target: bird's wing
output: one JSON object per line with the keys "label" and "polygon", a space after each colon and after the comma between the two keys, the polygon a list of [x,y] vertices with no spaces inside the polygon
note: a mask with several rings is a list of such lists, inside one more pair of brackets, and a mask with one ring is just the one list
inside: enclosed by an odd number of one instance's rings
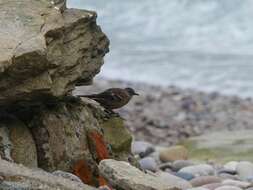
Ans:
{"label": "bird's wing", "polygon": [[96,98],[101,98],[114,101],[120,101],[122,100],[122,96],[121,98],[120,94],[115,94],[117,93],[113,92],[113,90],[106,90],[108,91],[104,91],[104,92],[97,95]]}

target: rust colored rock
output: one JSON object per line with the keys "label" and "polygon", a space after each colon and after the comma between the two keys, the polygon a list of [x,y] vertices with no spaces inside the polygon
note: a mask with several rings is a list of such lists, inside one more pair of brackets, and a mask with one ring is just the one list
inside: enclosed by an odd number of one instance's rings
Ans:
{"label": "rust colored rock", "polygon": [[91,171],[91,169],[87,163],[83,160],[81,160],[77,161],[74,165],[73,169],[73,173],[77,176],[86,184],[91,185],[95,185],[93,179],[93,175]]}
{"label": "rust colored rock", "polygon": [[88,136],[89,138],[89,142],[90,146],[92,146],[94,147],[89,149],[94,150],[95,150],[95,154],[97,162],[98,162],[104,159],[108,159],[109,157],[109,153],[107,148],[107,144],[105,143],[104,138],[99,132],[94,130],[94,131],[89,132]]}

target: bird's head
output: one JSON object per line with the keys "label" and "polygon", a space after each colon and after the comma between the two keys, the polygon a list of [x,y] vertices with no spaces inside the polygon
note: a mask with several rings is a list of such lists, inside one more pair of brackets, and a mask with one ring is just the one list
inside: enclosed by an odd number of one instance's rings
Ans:
{"label": "bird's head", "polygon": [[136,95],[140,95],[133,90],[135,89],[129,88],[125,88],[125,89],[129,94],[129,95],[133,96]]}

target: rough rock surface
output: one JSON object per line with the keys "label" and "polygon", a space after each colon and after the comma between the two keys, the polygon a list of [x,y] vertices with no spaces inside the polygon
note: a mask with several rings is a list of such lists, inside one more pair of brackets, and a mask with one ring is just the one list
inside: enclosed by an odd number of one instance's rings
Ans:
{"label": "rough rock surface", "polygon": [[103,57],[108,50],[109,41],[96,24],[96,13],[89,11],[70,9],[61,12],[55,3],[60,4],[64,1],[54,1],[47,0],[14,0],[12,1],[0,0],[0,58],[0,105],[4,105],[14,103],[18,101],[26,102],[48,100],[48,97],[59,97],[65,95],[71,91],[76,84],[86,84],[90,82],[95,74],[99,72],[100,68],[103,63]]}
{"label": "rough rock surface", "polygon": [[132,190],[180,190],[180,189],[171,185],[154,175],[148,174],[146,174],[138,169],[130,165],[129,163],[121,161],[117,161],[108,159],[109,160],[104,160],[100,162],[99,167],[100,174],[107,179],[112,186],[117,189],[127,190],[131,189]]}
{"label": "rough rock surface", "polygon": [[[73,9],[66,9],[66,0],[0,0],[0,113],[0,158],[13,162],[19,163],[29,167],[38,167],[50,172],[59,170],[77,175],[84,183],[94,186],[100,186],[107,185],[103,177],[99,175],[98,164],[101,160],[111,158],[122,160],[128,160],[128,156],[133,160],[130,154],[130,150],[132,138],[129,132],[124,128],[122,118],[116,118],[109,114],[100,106],[86,99],[79,99],[71,96],[72,89],[79,85],[89,85],[95,75],[99,72],[103,62],[103,57],[108,51],[109,41],[96,23],[96,12]],[[6,187],[19,184],[21,189],[36,189],[40,184],[40,180],[44,180],[43,176],[35,176],[39,173],[34,172],[35,178],[31,177],[27,168],[18,168],[14,165],[3,163],[2,167],[7,169],[3,172],[0,164],[0,181],[1,179],[1,172],[6,176],[11,175],[5,183]],[[42,189],[50,189],[52,180],[48,181]],[[56,189],[72,189],[68,186],[60,188],[61,184],[57,183]],[[19,169],[12,178],[13,168]]]}
{"label": "rough rock surface", "polygon": [[68,179],[50,174],[42,170],[36,169],[29,169],[21,165],[19,165],[2,160],[0,160],[0,175],[2,179],[2,180],[0,184],[0,189],[3,190],[15,190],[32,189],[55,190],[95,190],[95,188],[89,186],[82,183],[72,181]]}

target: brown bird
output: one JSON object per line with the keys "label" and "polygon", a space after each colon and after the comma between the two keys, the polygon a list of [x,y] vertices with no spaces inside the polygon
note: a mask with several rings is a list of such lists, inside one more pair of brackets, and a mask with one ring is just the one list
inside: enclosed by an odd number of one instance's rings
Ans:
{"label": "brown bird", "polygon": [[127,88],[123,89],[119,88],[110,88],[103,92],[98,94],[84,95],[78,95],[78,97],[86,97],[94,100],[100,104],[100,105],[109,110],[117,109],[122,107],[128,103],[134,95],[140,95],[131,88]]}

